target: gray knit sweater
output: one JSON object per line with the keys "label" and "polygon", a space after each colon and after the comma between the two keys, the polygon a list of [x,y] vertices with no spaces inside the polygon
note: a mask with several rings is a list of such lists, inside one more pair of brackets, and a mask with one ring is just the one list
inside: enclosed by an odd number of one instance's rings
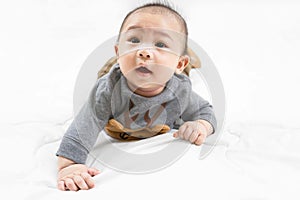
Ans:
{"label": "gray knit sweater", "polygon": [[[178,129],[180,125],[186,121],[190,121],[202,119],[207,121],[212,125],[215,131],[217,123],[212,107],[208,102],[192,91],[190,79],[187,76],[174,74],[167,84],[163,92],[153,97],[145,97],[135,94],[129,89],[125,78],[122,74],[118,65],[115,65],[108,74],[98,79],[90,94],[88,100],[81,109],[66,132],[61,143],[56,155],[65,157],[77,163],[85,163],[88,155],[95,143],[99,134],[103,130],[109,119],[114,118],[125,126],[125,120],[124,113],[129,112],[130,116],[137,116],[134,121],[126,128],[136,129],[146,125],[145,117],[145,113],[151,117],[155,115],[159,107],[164,104],[164,109],[154,121],[153,126],[156,124],[165,124],[172,128]],[[129,111],[129,104],[134,105]]]}

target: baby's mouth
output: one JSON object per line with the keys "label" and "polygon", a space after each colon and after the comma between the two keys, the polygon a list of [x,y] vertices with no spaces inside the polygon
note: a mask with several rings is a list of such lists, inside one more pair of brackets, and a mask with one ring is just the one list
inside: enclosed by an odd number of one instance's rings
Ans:
{"label": "baby's mouth", "polygon": [[142,66],[136,69],[138,72],[139,72],[147,74],[149,73],[149,74],[153,72],[151,71],[145,67]]}

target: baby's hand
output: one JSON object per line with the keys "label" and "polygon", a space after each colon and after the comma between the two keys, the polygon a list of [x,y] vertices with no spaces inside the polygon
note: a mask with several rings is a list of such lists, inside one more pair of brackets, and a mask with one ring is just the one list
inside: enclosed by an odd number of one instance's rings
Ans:
{"label": "baby's hand", "polygon": [[86,190],[90,189],[94,187],[94,182],[92,178],[94,176],[100,173],[100,171],[94,168],[89,168],[85,165],[81,164],[73,164],[61,169],[58,173],[58,186],[57,184],[58,189],[65,191],[66,190],[76,191],[79,190]]}
{"label": "baby's hand", "polygon": [[172,135],[176,138],[180,138],[188,141],[192,143],[197,145],[201,145],[205,140],[209,133],[208,133],[207,129],[204,124],[198,121],[187,121],[189,122],[185,122],[182,126],[181,124],[180,129]]}

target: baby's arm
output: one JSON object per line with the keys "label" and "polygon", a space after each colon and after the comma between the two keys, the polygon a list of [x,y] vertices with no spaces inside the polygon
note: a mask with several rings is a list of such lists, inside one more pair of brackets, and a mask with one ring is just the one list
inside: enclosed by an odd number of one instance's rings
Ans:
{"label": "baby's arm", "polygon": [[110,99],[106,93],[105,84],[107,81],[100,79],[92,90],[86,103],[82,107],[79,113],[78,113],[66,132],[63,137],[59,148],[56,154],[58,157],[58,168],[57,187],[61,190],[71,190],[73,191],[89,189],[94,187],[94,182],[91,177],[100,173],[97,169],[90,168],[85,165],[89,152],[93,147],[101,130],[103,129],[110,115]]}
{"label": "baby's arm", "polygon": [[84,135],[86,137],[84,133],[78,131],[87,124],[91,124],[87,120],[85,124],[77,127],[78,122],[75,121],[79,118],[76,118],[70,126],[64,136],[57,152],[58,160],[58,170],[57,185],[58,189],[65,191],[65,190],[69,190],[73,191],[90,189],[94,187],[94,183],[91,177],[100,173],[98,170],[88,168],[85,164],[89,151],[93,143],[90,138],[96,141],[97,135],[96,131],[92,129],[86,132],[92,133],[89,138],[83,140]]}
{"label": "baby's arm", "polygon": [[217,122],[212,106],[209,102],[204,99],[197,94],[195,92],[191,91],[190,95],[186,95],[188,96],[183,107],[183,112],[181,117],[184,122],[180,127],[178,131],[174,133],[174,137],[178,137],[186,140],[197,145],[201,145],[209,135],[213,133],[217,126]]}
{"label": "baby's arm", "polygon": [[198,120],[194,121],[190,121],[186,122],[180,126],[178,131],[173,134],[174,137],[183,139],[188,141],[192,143],[197,145],[201,145],[209,135],[213,133],[213,128],[211,124],[208,121],[204,120]]}
{"label": "baby's arm", "polygon": [[100,173],[100,171],[94,168],[88,168],[86,165],[82,164],[78,164],[66,158],[59,156],[58,159],[58,174],[57,185],[58,189],[65,191],[66,190],[76,191],[79,190],[86,190],[90,189],[94,187],[94,182],[92,178],[94,176]]}

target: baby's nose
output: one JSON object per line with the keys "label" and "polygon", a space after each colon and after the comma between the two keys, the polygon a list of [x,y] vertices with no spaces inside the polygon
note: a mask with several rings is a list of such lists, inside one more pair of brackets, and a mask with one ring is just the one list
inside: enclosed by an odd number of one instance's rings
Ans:
{"label": "baby's nose", "polygon": [[137,51],[137,55],[139,58],[146,59],[150,59],[154,56],[153,55],[151,51],[146,49],[141,49],[143,50],[139,50]]}

